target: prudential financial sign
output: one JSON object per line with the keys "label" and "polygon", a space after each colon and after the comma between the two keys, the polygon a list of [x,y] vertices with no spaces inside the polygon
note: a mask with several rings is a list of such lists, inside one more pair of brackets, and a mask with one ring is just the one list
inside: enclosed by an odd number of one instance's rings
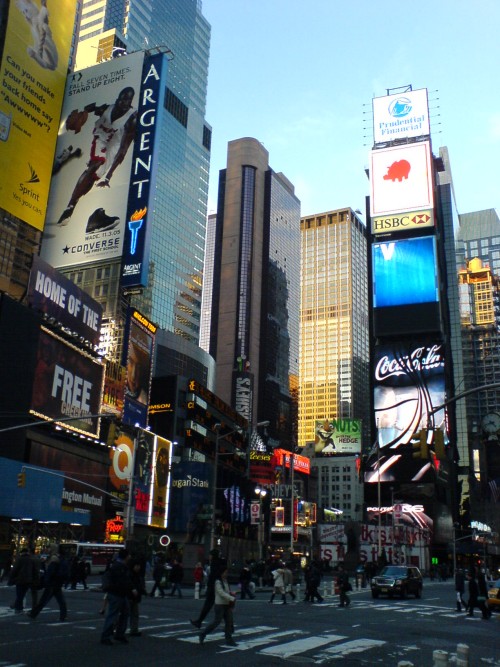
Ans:
{"label": "prudential financial sign", "polygon": [[430,132],[428,107],[427,88],[393,95],[375,98],[373,100],[374,143],[388,142],[403,138],[423,136],[428,136]]}
{"label": "prudential financial sign", "polygon": [[134,148],[127,213],[125,225],[122,267],[122,286],[126,288],[147,286],[148,275],[151,229],[151,201],[154,195],[159,148],[161,120],[159,116],[164,108],[163,102],[167,64],[167,58],[163,53],[145,58],[143,72],[140,103],[138,113],[137,131]]}

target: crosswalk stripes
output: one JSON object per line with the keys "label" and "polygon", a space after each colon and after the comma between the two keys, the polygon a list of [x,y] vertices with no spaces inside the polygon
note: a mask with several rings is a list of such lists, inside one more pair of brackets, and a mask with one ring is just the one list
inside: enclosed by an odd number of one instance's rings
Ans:
{"label": "crosswalk stripes", "polygon": [[[218,644],[218,650],[223,652],[246,651],[255,651],[257,655],[267,656],[275,658],[288,659],[306,654],[313,664],[321,664],[325,661],[340,656],[368,651],[386,644],[384,641],[367,638],[361,638],[351,641],[346,635],[336,634],[326,634],[312,635],[302,629],[295,629],[282,630],[265,625],[239,628],[235,636],[238,645],[234,647],[224,646],[224,632],[215,632],[206,636],[204,644]],[[177,631],[177,640],[194,644],[199,642],[198,635],[191,632],[188,636]],[[165,633],[158,633],[152,636],[164,639]]]}

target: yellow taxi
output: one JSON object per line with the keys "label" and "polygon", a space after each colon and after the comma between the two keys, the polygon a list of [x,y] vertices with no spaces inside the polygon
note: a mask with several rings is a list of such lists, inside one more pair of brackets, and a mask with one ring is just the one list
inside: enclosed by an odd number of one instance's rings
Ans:
{"label": "yellow taxi", "polygon": [[488,591],[488,598],[487,603],[490,610],[495,611],[500,611],[500,579],[496,579],[490,587]]}

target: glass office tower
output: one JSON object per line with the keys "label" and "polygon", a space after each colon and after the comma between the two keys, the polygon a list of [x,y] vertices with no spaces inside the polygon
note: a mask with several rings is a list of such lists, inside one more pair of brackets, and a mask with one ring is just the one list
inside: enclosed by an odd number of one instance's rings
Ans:
{"label": "glass office tower", "polygon": [[300,319],[301,337],[299,422],[299,447],[314,443],[316,421],[340,418],[362,419],[364,442],[368,442],[370,425],[369,366],[368,280],[367,271],[367,235],[366,228],[353,210],[346,208],[301,218],[301,315]]}
{"label": "glass office tower", "polygon": [[[152,246],[148,286],[142,292],[127,295],[127,300],[161,327],[194,344],[199,342],[202,285],[211,137],[211,129],[205,121],[210,35],[210,26],[202,15],[200,0],[109,0],[97,4],[92,0],[83,0],[76,36],[78,67],[94,65],[102,57],[111,33],[115,51],[106,51],[112,58],[120,54],[117,45],[124,44],[128,53],[138,50],[154,50],[158,47],[170,49],[164,119],[161,128],[161,144],[152,228]],[[106,318],[114,320],[121,306],[119,290],[119,266],[110,265],[99,270],[105,284],[96,284],[95,267],[85,266],[71,272],[72,279],[86,289],[105,306]],[[94,56],[93,62],[80,58],[78,52],[91,42],[97,43],[85,53]]]}

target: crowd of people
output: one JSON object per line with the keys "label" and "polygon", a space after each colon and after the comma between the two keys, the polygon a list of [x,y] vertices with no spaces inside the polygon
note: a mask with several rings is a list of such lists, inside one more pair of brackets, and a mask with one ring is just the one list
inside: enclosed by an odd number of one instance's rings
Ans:
{"label": "crowd of people", "polygon": [[[193,571],[194,585],[198,587],[196,598],[204,591],[204,600],[197,617],[189,621],[199,632],[200,643],[223,622],[226,645],[235,646],[233,613],[237,591],[241,600],[255,598],[257,580],[260,590],[266,584],[271,586],[270,603],[288,604],[288,599],[298,603],[299,588],[294,588],[293,564],[276,559],[265,563],[245,562],[239,573],[237,589],[232,591],[228,578],[229,570],[227,561],[217,549],[210,551],[210,559],[204,565],[199,561]],[[183,567],[179,559],[166,560],[164,553],[156,554],[150,570],[153,580],[151,591],[146,590],[146,562],[144,558],[133,557],[126,549],[121,549],[108,564],[102,578],[103,602],[100,612],[104,617],[100,640],[103,645],[111,645],[115,642],[128,643],[127,637],[138,637],[142,635],[139,625],[139,606],[144,596],[176,596],[182,599]],[[60,548],[53,546],[44,560],[25,547],[21,549],[13,564],[9,563],[7,572],[8,584],[15,587],[15,598],[11,607],[18,615],[24,611],[27,594],[31,595],[31,606],[28,616],[34,620],[53,597],[58,602],[60,623],[67,620],[67,607],[64,591],[69,588],[76,589],[79,584],[87,590],[88,567],[79,557],[67,558]],[[473,567],[467,570],[457,569],[455,575],[456,604],[458,613],[464,609],[470,618],[477,607],[485,620],[492,616],[487,604],[488,591],[485,571]],[[322,579],[326,572],[333,574],[335,590],[339,597],[339,607],[348,608],[351,601],[348,593],[353,590],[348,573],[341,562],[333,572],[320,561],[312,561],[303,569],[304,603],[324,602],[319,590]],[[360,564],[353,573],[356,587],[366,586],[375,573]],[[213,620],[203,627],[204,622],[213,608],[214,612]],[[469,596],[465,601],[466,588]]]}

